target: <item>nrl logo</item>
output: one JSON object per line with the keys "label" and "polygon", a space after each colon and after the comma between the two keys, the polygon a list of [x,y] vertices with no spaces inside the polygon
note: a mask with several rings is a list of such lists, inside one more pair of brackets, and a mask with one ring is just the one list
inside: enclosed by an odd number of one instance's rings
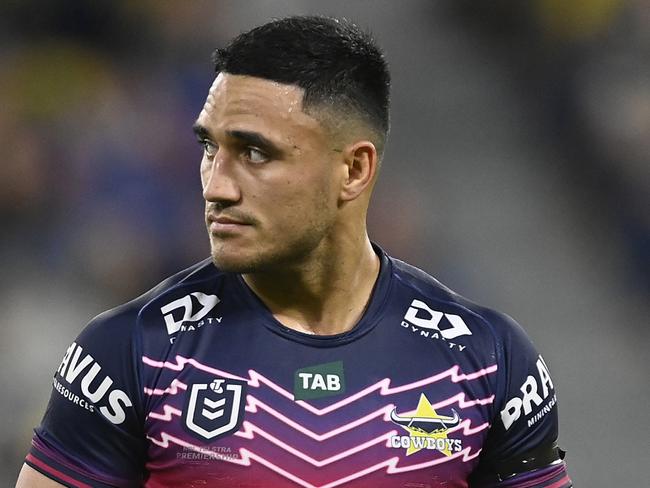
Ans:
{"label": "nrl logo", "polygon": [[243,399],[246,385],[246,381],[241,381],[216,377],[211,383],[192,384],[187,405],[185,409],[185,426],[192,435],[198,434],[202,439],[213,440],[231,433],[238,429],[244,416],[244,404]]}

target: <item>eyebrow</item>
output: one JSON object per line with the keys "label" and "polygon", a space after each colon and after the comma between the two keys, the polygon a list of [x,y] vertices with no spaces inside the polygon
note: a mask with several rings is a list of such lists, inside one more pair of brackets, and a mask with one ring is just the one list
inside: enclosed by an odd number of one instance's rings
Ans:
{"label": "eyebrow", "polygon": [[208,129],[198,123],[194,123],[192,127],[192,129],[195,134],[199,140],[208,139],[212,139],[211,135]]}
{"label": "eyebrow", "polygon": [[279,152],[280,150],[273,142],[259,133],[255,132],[236,130],[227,130],[226,135],[231,138],[236,139],[245,144],[273,151]]}

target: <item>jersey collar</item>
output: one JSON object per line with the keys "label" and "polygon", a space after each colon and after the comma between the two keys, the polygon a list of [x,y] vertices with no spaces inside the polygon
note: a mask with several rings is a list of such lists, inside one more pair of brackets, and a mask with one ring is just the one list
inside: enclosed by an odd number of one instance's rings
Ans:
{"label": "jersey collar", "polygon": [[367,307],[357,324],[348,331],[333,335],[316,335],[300,332],[287,327],[278,321],[262,301],[252,291],[245,282],[240,274],[236,274],[237,282],[242,291],[243,296],[248,306],[255,310],[263,325],[273,332],[283,336],[292,341],[318,347],[332,347],[348,343],[361,337],[373,329],[380,320],[387,301],[386,299],[392,283],[392,263],[387,254],[377,245],[373,243],[373,248],[380,259],[380,270]]}

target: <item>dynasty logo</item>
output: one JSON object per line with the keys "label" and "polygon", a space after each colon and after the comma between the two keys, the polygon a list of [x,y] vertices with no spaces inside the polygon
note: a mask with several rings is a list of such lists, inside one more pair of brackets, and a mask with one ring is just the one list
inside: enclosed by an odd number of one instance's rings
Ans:
{"label": "dynasty logo", "polygon": [[[206,317],[221,300],[215,295],[210,295],[199,292],[194,292],[167,304],[160,309],[164,319],[170,342],[174,343],[179,332],[194,331],[206,325],[217,325],[221,323],[222,317]],[[196,303],[197,301],[200,308],[196,309]]]}
{"label": "dynasty logo", "polygon": [[390,415],[391,421],[403,428],[410,435],[392,436],[390,440],[391,448],[405,448],[407,457],[423,449],[438,451],[447,456],[462,449],[462,440],[449,438],[447,434],[450,429],[459,425],[461,420],[457,412],[451,408],[451,415],[441,415],[437,413],[425,395],[421,393],[416,411],[410,415],[398,414],[395,408]]}
{"label": "dynasty logo", "polygon": [[463,336],[471,336],[472,333],[464,321],[459,315],[437,311],[431,308],[425,303],[419,300],[414,299],[408,309],[401,322],[401,326],[406,329],[419,336],[443,342],[447,344],[450,349],[454,349],[462,352],[468,346],[455,342],[451,340]]}

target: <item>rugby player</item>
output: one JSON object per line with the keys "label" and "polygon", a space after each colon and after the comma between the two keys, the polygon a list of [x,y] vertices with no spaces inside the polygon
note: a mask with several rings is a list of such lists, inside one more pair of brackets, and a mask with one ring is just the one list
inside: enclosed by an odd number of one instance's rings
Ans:
{"label": "rugby player", "polygon": [[270,22],[243,34],[215,53],[216,78],[193,128],[203,149],[200,171],[212,257],[178,273],[137,299],[96,317],[69,346],[54,376],[52,396],[19,478],[17,487],[391,487],[530,487],[565,488],[571,485],[558,443],[557,401],[549,368],[519,325],[507,316],[468,301],[421,270],[389,256],[366,235],[366,213],[379,170],[389,126],[389,73],[382,53],[370,37],[349,21],[316,17],[292,17]]}

